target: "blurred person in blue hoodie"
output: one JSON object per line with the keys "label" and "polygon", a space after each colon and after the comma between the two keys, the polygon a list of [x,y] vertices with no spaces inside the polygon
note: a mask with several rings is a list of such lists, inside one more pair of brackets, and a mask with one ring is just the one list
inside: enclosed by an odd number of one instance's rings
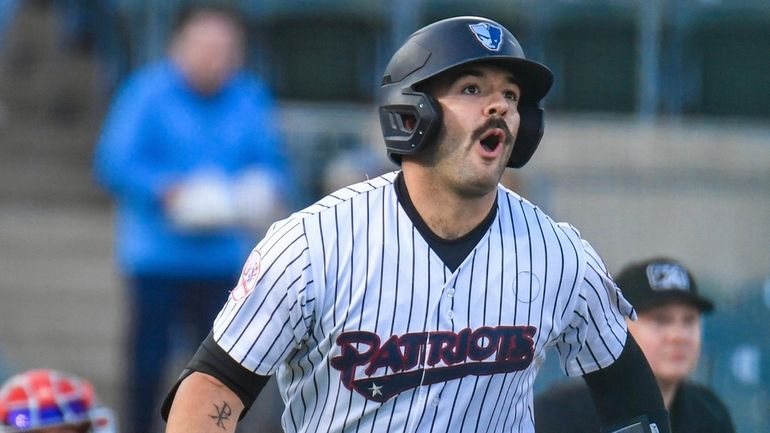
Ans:
{"label": "blurred person in blue hoodie", "polygon": [[127,406],[123,411],[129,432],[145,433],[151,430],[158,417],[158,393],[166,374],[172,348],[187,342],[191,354],[208,333],[215,315],[238,279],[241,266],[265,225],[288,210],[293,182],[282,154],[273,99],[265,84],[244,72],[245,27],[236,11],[225,6],[196,4],[181,11],[173,30],[167,58],[134,72],[120,88],[107,116],[95,153],[95,174],[99,183],[116,199],[116,251],[118,266],[127,283],[130,305],[128,337]]}

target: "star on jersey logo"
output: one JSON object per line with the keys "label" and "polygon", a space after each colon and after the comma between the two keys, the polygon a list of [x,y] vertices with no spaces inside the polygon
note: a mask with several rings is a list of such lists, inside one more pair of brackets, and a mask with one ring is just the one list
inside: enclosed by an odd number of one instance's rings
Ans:
{"label": "star on jersey logo", "polygon": [[375,384],[377,383],[372,383],[372,387],[368,388],[372,393],[372,397],[374,397],[378,395],[382,395],[382,390],[381,392],[382,386],[379,386]]}

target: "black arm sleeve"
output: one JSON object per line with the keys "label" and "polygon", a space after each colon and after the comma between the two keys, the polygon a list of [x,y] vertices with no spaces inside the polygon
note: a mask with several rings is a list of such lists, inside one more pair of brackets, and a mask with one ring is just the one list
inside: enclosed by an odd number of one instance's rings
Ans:
{"label": "black arm sleeve", "polygon": [[229,356],[216,342],[211,332],[202,343],[197,351],[163,401],[161,408],[161,415],[166,422],[169,412],[176,393],[182,381],[194,372],[202,372],[218,379],[238,396],[244,405],[244,409],[240,416],[242,419],[270,377],[264,376],[251,372]]}
{"label": "black arm sleeve", "polygon": [[644,415],[658,426],[660,433],[671,433],[670,426],[667,413],[656,381],[644,354],[629,332],[623,351],[616,361],[606,368],[582,376],[588,386],[596,407],[602,426],[612,425]]}

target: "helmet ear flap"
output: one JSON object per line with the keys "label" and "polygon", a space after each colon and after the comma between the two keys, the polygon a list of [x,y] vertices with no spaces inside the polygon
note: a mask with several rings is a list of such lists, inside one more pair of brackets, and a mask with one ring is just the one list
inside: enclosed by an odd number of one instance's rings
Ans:
{"label": "helmet ear flap", "polygon": [[379,111],[380,122],[389,157],[396,163],[400,164],[402,155],[410,155],[416,153],[434,138],[440,128],[442,117],[440,106],[434,98],[423,92],[408,91],[400,93],[397,97],[391,99],[394,103],[380,106]]}
{"label": "helmet ear flap", "polygon": [[515,143],[510,157],[507,166],[513,168],[520,168],[528,162],[534,153],[544,133],[544,110],[535,105],[523,105],[518,108],[520,119],[520,123]]}

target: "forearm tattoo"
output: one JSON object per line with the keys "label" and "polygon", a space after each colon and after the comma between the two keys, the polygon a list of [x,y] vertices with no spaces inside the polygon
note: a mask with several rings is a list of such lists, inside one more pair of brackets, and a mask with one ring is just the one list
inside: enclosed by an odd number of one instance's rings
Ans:
{"label": "forearm tattoo", "polygon": [[216,404],[213,404],[215,408],[216,414],[214,415],[209,415],[209,417],[215,420],[217,426],[222,428],[223,430],[227,430],[227,429],[224,423],[225,421],[229,420],[232,412],[230,407],[227,402],[223,401],[221,407]]}

